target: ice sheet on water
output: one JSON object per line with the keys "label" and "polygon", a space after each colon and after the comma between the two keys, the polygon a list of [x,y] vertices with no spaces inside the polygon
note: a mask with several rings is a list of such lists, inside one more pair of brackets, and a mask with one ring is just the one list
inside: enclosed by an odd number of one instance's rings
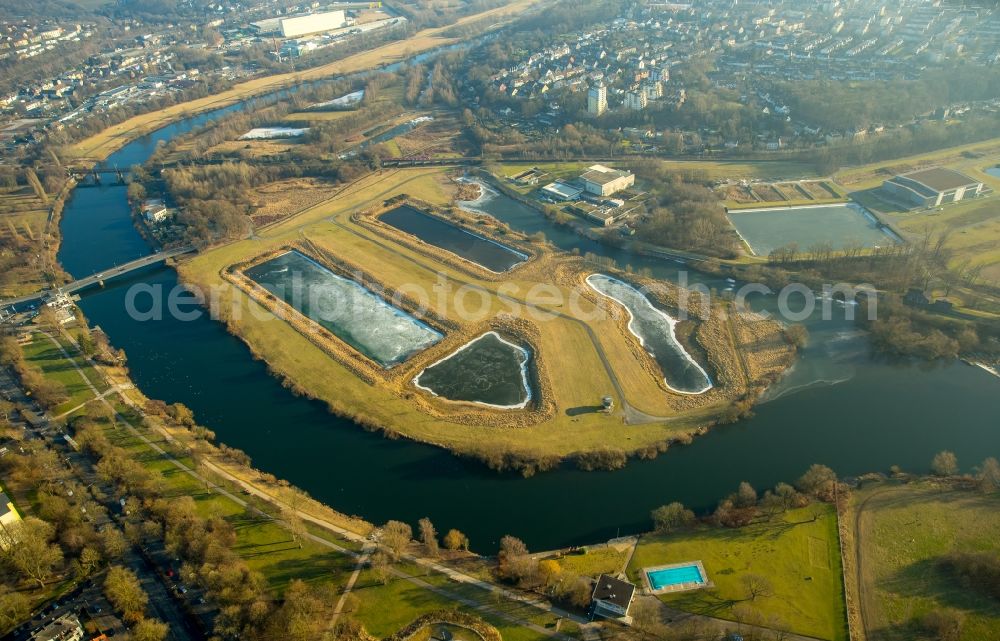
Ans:
{"label": "ice sheet on water", "polygon": [[247,275],[273,294],[385,367],[391,367],[441,340],[441,334],[418,319],[389,303],[355,281],[340,276],[298,252],[292,251],[265,262],[247,271]]}
{"label": "ice sheet on water", "polygon": [[238,138],[241,140],[257,140],[270,139],[291,138],[301,136],[307,132],[310,128],[272,127],[261,127],[252,129]]}
{"label": "ice sheet on water", "polygon": [[629,284],[605,274],[592,274],[585,280],[597,292],[616,301],[625,307],[631,315],[629,329],[639,340],[646,351],[651,354],[660,366],[667,386],[675,391],[688,394],[700,394],[712,388],[712,383],[706,372],[691,356],[676,339],[674,328],[676,320],[653,305],[645,294]]}

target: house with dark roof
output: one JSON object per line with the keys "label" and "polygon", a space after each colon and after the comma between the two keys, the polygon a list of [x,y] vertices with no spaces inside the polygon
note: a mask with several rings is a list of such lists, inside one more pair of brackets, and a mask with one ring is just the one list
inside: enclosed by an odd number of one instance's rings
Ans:
{"label": "house with dark roof", "polygon": [[942,167],[932,167],[902,174],[884,182],[882,188],[889,195],[918,207],[936,207],[945,203],[956,202],[977,196],[982,192],[985,184],[954,170]]}
{"label": "house with dark roof", "polygon": [[631,621],[628,613],[635,595],[635,586],[630,583],[602,573],[597,582],[592,597],[592,608],[593,616],[620,620]]}

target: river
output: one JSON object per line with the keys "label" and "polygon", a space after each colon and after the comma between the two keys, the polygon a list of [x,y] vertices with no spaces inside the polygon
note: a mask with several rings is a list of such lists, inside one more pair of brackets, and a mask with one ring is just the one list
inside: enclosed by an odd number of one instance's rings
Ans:
{"label": "river", "polygon": [[[428,515],[441,532],[454,527],[466,532],[477,551],[492,552],[503,534],[517,534],[534,550],[594,542],[648,528],[651,508],[676,500],[704,512],[745,479],[760,489],[797,478],[812,462],[826,463],[842,475],[884,470],[895,464],[912,471],[925,471],[937,450],[952,449],[967,470],[987,456],[1000,456],[1000,381],[983,370],[958,363],[931,365],[892,364],[870,356],[866,337],[845,320],[809,321],[811,340],[797,365],[769,394],[752,419],[721,428],[650,461],[636,461],[617,472],[584,472],[568,467],[529,478],[493,472],[427,445],[383,439],[327,412],[323,404],[292,396],[239,341],[210,319],[137,321],[124,312],[126,290],[137,283],[160,288],[164,297],[178,282],[173,269],[153,267],[84,294],[80,305],[87,317],[127,353],[132,377],[147,396],[191,406],[200,422],[216,432],[220,441],[249,453],[256,467],[284,478],[340,511],[379,523],[395,518],[413,523]],[[125,187],[106,186],[76,190],[67,203],[62,217],[60,263],[77,278],[152,251],[130,222]],[[637,257],[580,238],[515,202],[496,196],[472,205],[529,233],[542,230],[555,245],[612,256],[621,263],[650,268],[659,278],[678,278],[678,263]],[[214,114],[205,114],[168,127],[124,147],[105,162],[122,167],[142,162],[158,143],[207,121]],[[725,280],[703,279],[715,288],[726,288]],[[756,305],[767,308],[774,302],[761,297]]]}

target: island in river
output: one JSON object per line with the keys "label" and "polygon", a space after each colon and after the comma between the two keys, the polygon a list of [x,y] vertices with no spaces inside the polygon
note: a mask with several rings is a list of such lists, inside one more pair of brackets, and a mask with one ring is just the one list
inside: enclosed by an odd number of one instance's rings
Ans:
{"label": "island in river", "polygon": [[[675,285],[586,260],[516,233],[494,219],[453,209],[454,183],[440,170],[415,169],[380,178],[381,195],[373,202],[362,184],[347,197],[336,199],[260,232],[255,238],[212,249],[178,266],[182,280],[190,286],[208,289],[222,285],[222,307],[245,311],[227,326],[292,387],[327,403],[334,412],[382,430],[483,460],[493,468],[544,469],[566,458],[599,458],[603,467],[619,467],[627,456],[663,450],[672,442],[686,442],[739,407],[746,407],[795,360],[780,323],[751,314],[735,314],[729,301],[716,300],[705,306],[693,295],[689,320],[679,320],[680,289]],[[525,363],[523,398],[509,390],[500,403],[474,397],[453,386],[423,384],[446,364],[452,377],[482,377],[482,362],[461,351],[490,333],[503,337],[532,355]],[[636,300],[609,297],[591,285],[597,276],[637,294]],[[520,365],[495,353],[503,367],[495,382],[517,380]],[[310,268],[289,270],[289,255]],[[498,390],[482,379],[471,388]],[[418,188],[424,201],[405,195]],[[382,309],[381,320],[368,312]]]}

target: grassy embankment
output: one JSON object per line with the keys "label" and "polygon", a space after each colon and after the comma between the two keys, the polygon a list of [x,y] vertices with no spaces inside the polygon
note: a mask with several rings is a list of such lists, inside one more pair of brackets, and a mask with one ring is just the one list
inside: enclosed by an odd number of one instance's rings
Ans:
{"label": "grassy embankment", "polygon": [[[275,322],[265,313],[246,314],[248,304],[261,313],[265,310],[231,288],[223,295],[226,308],[233,299],[243,312],[236,331],[276,371],[320,399],[338,403],[347,410],[411,438],[468,453],[486,451],[523,453],[534,458],[566,455],[613,445],[625,451],[641,450],[694,431],[726,406],[722,399],[708,402],[666,393],[636,355],[632,339],[615,320],[607,318],[578,322],[563,318],[538,320],[541,356],[547,359],[557,413],[543,423],[517,429],[485,429],[444,420],[420,411],[405,395],[413,391],[389,384],[368,385],[285,322]],[[466,298],[468,306],[485,319],[511,309],[511,302],[495,295],[500,284],[519,301],[532,287],[544,285],[568,298],[570,285],[553,282],[552,275],[533,265],[524,266],[501,283],[479,280],[350,221],[352,211],[402,192],[431,203],[448,203],[443,170],[400,170],[364,178],[332,200],[265,230],[256,238],[223,246],[182,264],[179,270],[184,281],[208,287],[222,282],[220,272],[228,266],[295,241],[302,235],[327,251],[369,269],[386,285],[396,288],[406,285],[432,294],[441,274],[456,289],[467,284],[476,290]],[[602,397],[616,390],[601,361],[597,346],[587,333],[592,328],[631,404],[639,411],[669,419],[640,426],[623,424],[622,417],[595,412]],[[461,320],[454,297],[433,297],[430,306],[439,316]],[[424,367],[419,356],[400,366],[408,372],[398,377],[405,384]],[[565,308],[542,304],[526,313],[565,312]],[[593,302],[581,298],[581,309],[593,310]],[[563,354],[573,354],[572,364],[562,360]],[[737,380],[735,371],[721,375]]]}
{"label": "grassy embankment", "polygon": [[[963,620],[960,641],[980,641],[1000,638],[1000,603],[955,579],[942,570],[937,561],[951,552],[992,552],[1000,555],[1000,495],[987,496],[968,491],[956,491],[926,481],[913,484],[878,483],[854,493],[848,520],[852,527],[856,517],[860,588],[857,600],[861,603],[870,641],[903,641],[922,637],[917,621],[933,610],[955,610]],[[848,582],[856,591],[857,580]]]}
{"label": "grassy embankment", "polygon": [[[629,565],[628,576],[638,585],[643,585],[642,568],[701,559],[710,580],[716,587],[659,597],[670,606],[683,611],[727,619],[734,619],[734,609],[742,604],[750,607],[768,619],[781,622],[795,633],[837,641],[846,639],[845,609],[836,518],[832,505],[815,504],[808,507],[790,511],[771,520],[738,529],[711,527],[664,536],[646,535],[641,538]],[[750,601],[743,581],[748,574],[766,578],[773,593]]]}
{"label": "grassy embankment", "polygon": [[[170,497],[190,496],[195,500],[198,511],[204,517],[219,516],[233,523],[237,536],[235,549],[251,568],[262,573],[276,596],[280,596],[290,581],[297,579],[316,584],[330,584],[342,590],[356,566],[356,558],[307,537],[295,538],[281,522],[275,506],[252,495],[242,496],[247,503],[270,516],[265,517],[253,512],[194,477],[181,471],[176,462],[162,455],[140,436],[171,452],[176,461],[206,476],[208,470],[184,453],[185,432],[172,433],[170,442],[159,432],[149,428],[126,403],[115,397],[113,405],[137,432],[108,424],[105,435],[117,446],[125,449],[160,480],[164,495]],[[396,565],[397,574],[384,585],[368,570],[363,571],[356,584],[346,613],[365,625],[366,629],[377,637],[388,636],[421,615],[432,611],[457,607],[482,617],[499,628],[505,639],[520,641],[540,641],[546,637],[534,630],[512,622],[511,618],[550,627],[556,623],[554,615],[506,598],[498,599],[481,588],[455,582],[446,576],[411,563]],[[47,343],[49,347],[36,349],[26,357],[44,365],[45,375],[74,389],[87,386],[80,373],[47,338],[38,335],[33,345]],[[100,390],[109,389],[108,374],[112,383],[119,383],[122,371],[91,367],[70,342],[59,336],[59,341],[87,378]],[[311,523],[307,532],[347,550],[359,551],[360,544]],[[240,489],[220,476],[207,475],[208,480],[237,496]],[[136,403],[146,400],[135,388],[122,390]],[[474,607],[456,602],[456,598],[470,599],[479,605]],[[573,634],[576,627],[570,624],[562,630]],[[446,590],[447,595],[432,591],[431,587]]]}
{"label": "grassy embankment", "polygon": [[101,160],[131,141],[167,125],[176,120],[206,111],[221,108],[248,98],[311,80],[350,73],[409,59],[419,53],[458,42],[462,38],[448,37],[446,32],[454,27],[468,25],[487,19],[494,19],[499,23],[522,12],[538,0],[517,0],[507,5],[462,18],[451,25],[422,30],[406,40],[394,42],[307,70],[256,78],[236,85],[230,89],[211,96],[171,106],[161,110],[136,116],[73,145],[68,150],[74,157],[84,160]]}

